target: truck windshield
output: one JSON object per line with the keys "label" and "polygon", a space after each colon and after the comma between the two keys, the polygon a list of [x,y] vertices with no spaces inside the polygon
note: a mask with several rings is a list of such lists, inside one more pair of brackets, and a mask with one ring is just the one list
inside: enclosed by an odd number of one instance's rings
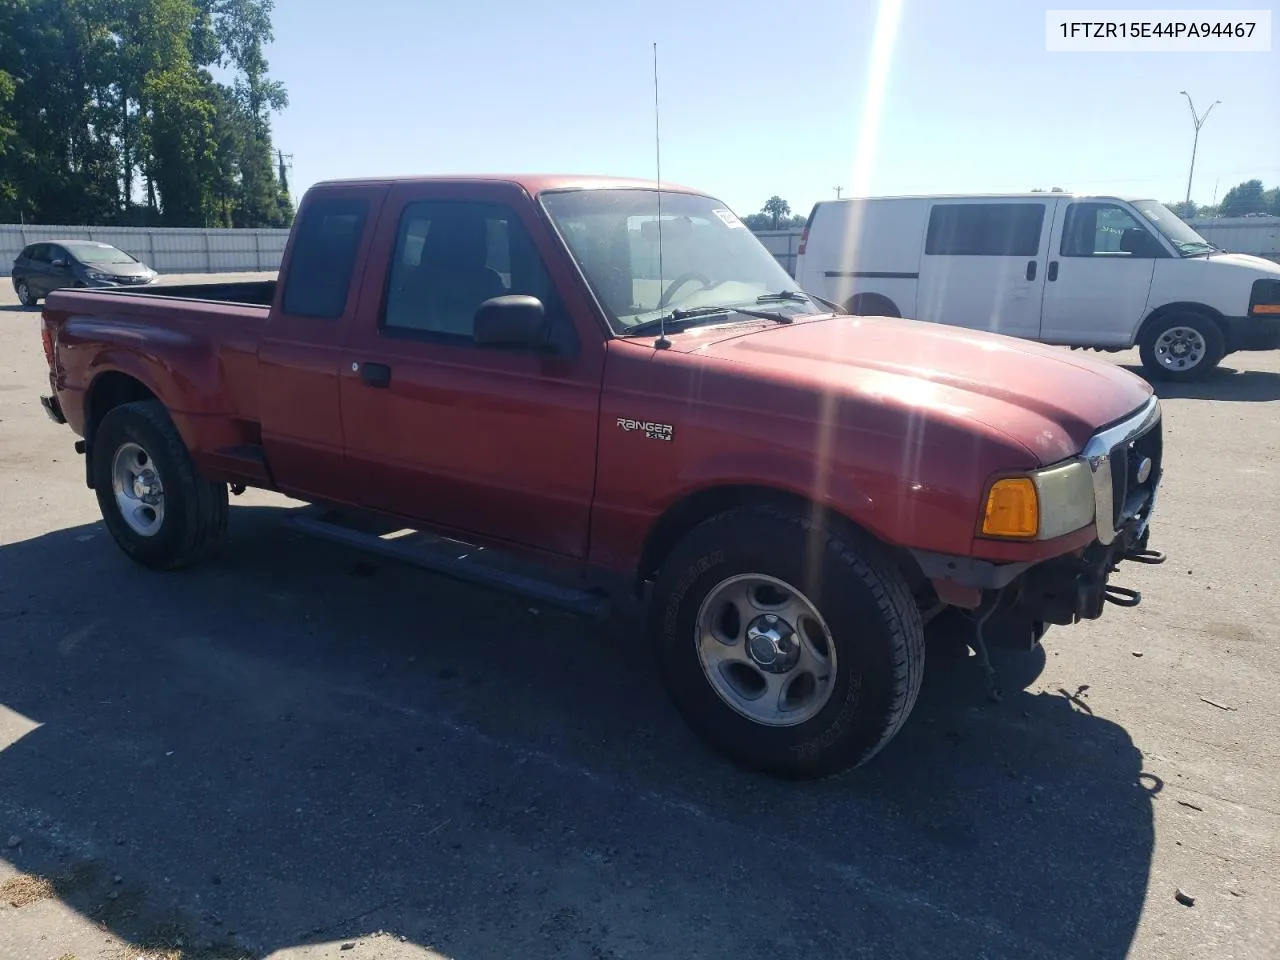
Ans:
{"label": "truck windshield", "polygon": [[[745,225],[726,206],[707,196],[663,192],[661,199],[661,251],[659,247],[658,192],[646,189],[587,189],[546,192],[539,198],[616,329],[622,333],[677,310],[722,307],[724,312],[755,307],[766,296],[770,311],[794,315],[827,312],[802,294],[795,282]],[[699,311],[699,315],[714,316],[717,311]]]}
{"label": "truck windshield", "polygon": [[1197,256],[1218,249],[1216,245],[1208,241],[1161,203],[1149,200],[1132,201],[1132,206],[1138,210],[1152,226],[1168,240],[1183,257]]}

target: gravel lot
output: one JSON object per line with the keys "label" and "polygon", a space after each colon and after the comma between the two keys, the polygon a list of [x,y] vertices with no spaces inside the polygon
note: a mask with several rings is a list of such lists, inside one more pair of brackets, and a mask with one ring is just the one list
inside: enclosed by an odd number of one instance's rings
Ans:
{"label": "gravel lot", "polygon": [[229,541],[216,559],[195,570],[162,576],[130,565],[103,530],[69,431],[47,422],[36,399],[47,383],[36,312],[17,309],[6,282],[0,325],[0,955],[5,958],[229,957],[678,958],[1274,958],[1280,955],[1280,460],[1280,354],[1238,354],[1206,385],[1165,391],[1167,473],[1152,544],[1172,557],[1164,567],[1129,566],[1117,582],[1143,590],[1144,604],[1074,628],[1053,628],[1038,654],[997,653],[1006,699],[989,705],[974,660],[932,660],[919,707],[896,741],[864,770],[838,781],[796,786],[740,773],[696,743],[665,700],[631,615],[603,627],[287,532],[288,500],[253,492],[234,502]]}

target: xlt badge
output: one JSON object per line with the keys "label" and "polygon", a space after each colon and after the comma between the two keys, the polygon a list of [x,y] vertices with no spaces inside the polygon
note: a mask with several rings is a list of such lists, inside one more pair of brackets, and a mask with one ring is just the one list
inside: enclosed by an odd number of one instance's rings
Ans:
{"label": "xlt badge", "polygon": [[625,418],[617,418],[617,426],[626,432],[641,431],[646,438],[669,442],[673,440],[673,425]]}

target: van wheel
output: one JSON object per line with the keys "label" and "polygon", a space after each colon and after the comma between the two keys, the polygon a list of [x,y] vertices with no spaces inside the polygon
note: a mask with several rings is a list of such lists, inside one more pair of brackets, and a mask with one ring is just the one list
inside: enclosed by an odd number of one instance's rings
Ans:
{"label": "van wheel", "polygon": [[1187,382],[1201,380],[1216,368],[1225,354],[1225,345],[1222,333],[1216,322],[1203,314],[1187,311],[1174,311],[1149,324],[1140,342],[1140,355],[1144,368],[1155,378],[1173,382]]}
{"label": "van wheel", "polygon": [[901,312],[891,300],[879,294],[857,294],[851,298],[846,305],[846,309],[851,315],[870,316],[901,317]]}
{"label": "van wheel", "polygon": [[15,291],[20,304],[26,307],[33,307],[37,305],[38,299],[33,293],[25,280],[18,280],[15,285]]}
{"label": "van wheel", "polygon": [[694,731],[709,744],[742,766],[789,778],[818,778],[847,770],[866,762],[897,733],[914,705],[923,679],[924,635],[918,609],[899,571],[883,557],[877,545],[822,529],[799,515],[765,505],[732,510],[705,521],[680,542],[664,563],[654,592],[652,632],[661,675],[678,711]]}
{"label": "van wheel", "polygon": [[191,564],[209,551],[225,532],[228,510],[227,485],[210,482],[199,475],[183,441],[163,405],[154,400],[127,403],[109,410],[93,437],[93,475],[95,491],[106,526],[124,552],[144,566],[159,569],[173,569]]}

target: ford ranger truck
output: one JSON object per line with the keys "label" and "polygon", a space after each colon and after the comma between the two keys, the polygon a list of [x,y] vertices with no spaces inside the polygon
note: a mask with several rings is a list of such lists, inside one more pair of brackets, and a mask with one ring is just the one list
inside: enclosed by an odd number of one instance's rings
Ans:
{"label": "ford ranger truck", "polygon": [[181,568],[208,553],[227,527],[229,495],[253,486],[309,502],[293,521],[320,535],[457,576],[599,614],[618,596],[647,601],[656,660],[675,706],[698,735],[736,762],[786,777],[823,777],[866,762],[902,728],[922,686],[925,622],[953,607],[976,621],[975,648],[985,653],[981,625],[994,615],[1034,645],[1047,624],[1071,624],[1140,598],[1108,580],[1123,561],[1160,562],[1147,544],[1162,462],[1160,404],[1144,380],[1108,363],[1014,338],[895,318],[846,315],[801,290],[725,203],[694,190],[639,181],[561,176],[326,181],[305,193],[275,281],[51,293],[41,323],[52,391],[42,402],[54,421],[70,425],[109,533],[128,556],[153,569]]}

